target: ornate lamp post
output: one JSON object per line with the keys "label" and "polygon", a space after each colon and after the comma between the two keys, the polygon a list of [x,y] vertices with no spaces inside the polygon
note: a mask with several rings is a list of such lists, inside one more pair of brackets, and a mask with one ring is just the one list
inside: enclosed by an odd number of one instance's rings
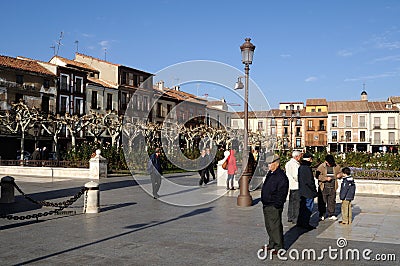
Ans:
{"label": "ornate lamp post", "polygon": [[248,101],[249,79],[249,65],[252,64],[255,47],[250,41],[250,38],[246,38],[244,43],[240,46],[242,57],[242,62],[245,66],[245,88],[244,111],[244,141],[243,145],[242,166],[243,171],[241,177],[239,181],[240,191],[237,201],[238,206],[246,207],[252,205],[252,198],[249,192],[249,182],[248,182],[250,174],[247,166],[248,160],[247,158],[249,154],[248,143]]}

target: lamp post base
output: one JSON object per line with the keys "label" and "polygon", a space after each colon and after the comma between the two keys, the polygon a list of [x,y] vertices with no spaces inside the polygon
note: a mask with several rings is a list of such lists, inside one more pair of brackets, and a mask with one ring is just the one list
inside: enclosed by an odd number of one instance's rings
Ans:
{"label": "lamp post base", "polygon": [[243,173],[239,181],[240,191],[240,193],[237,199],[237,205],[241,207],[247,207],[252,206],[252,202],[253,202],[252,198],[249,192],[249,181],[248,181],[251,174],[252,173]]}

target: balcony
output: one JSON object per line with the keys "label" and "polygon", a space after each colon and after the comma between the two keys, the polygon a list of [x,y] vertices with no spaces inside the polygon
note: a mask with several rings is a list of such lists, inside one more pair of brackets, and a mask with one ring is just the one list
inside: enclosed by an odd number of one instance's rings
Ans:
{"label": "balcony", "polygon": [[360,128],[366,128],[366,123],[364,123],[360,122],[359,125]]}
{"label": "balcony", "polygon": [[373,142],[374,145],[378,145],[382,144],[381,140],[379,139],[375,139]]}
{"label": "balcony", "polygon": [[323,125],[322,125],[320,126],[319,127],[319,131],[325,131],[326,129],[327,128]]}
{"label": "balcony", "polygon": [[270,126],[276,126],[277,125],[276,121],[271,121]]}
{"label": "balcony", "polygon": [[379,125],[375,125],[374,124],[373,129],[381,129],[381,126]]}
{"label": "balcony", "polygon": [[395,124],[389,124],[388,127],[388,129],[396,129]]}
{"label": "balcony", "polygon": [[307,129],[309,131],[314,131],[314,127],[312,126],[308,126]]}

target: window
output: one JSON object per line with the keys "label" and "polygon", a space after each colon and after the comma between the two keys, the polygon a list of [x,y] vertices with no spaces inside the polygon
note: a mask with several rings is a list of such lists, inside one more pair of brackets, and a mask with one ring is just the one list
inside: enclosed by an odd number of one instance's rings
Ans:
{"label": "window", "polygon": [[260,121],[258,123],[258,131],[263,131],[263,123],[264,122]]}
{"label": "window", "polygon": [[[167,114],[169,114],[170,113],[172,109],[172,105],[171,104],[167,104]],[[206,115],[209,116],[209,114]],[[209,117],[208,118],[209,120]]]}
{"label": "window", "polygon": [[24,98],[23,94],[17,93],[15,95],[15,103],[19,103],[20,101],[24,99]]}
{"label": "window", "polygon": [[376,145],[380,145],[381,143],[380,132],[374,132],[374,142],[372,142]]}
{"label": "window", "polygon": [[75,101],[74,110],[75,108],[74,112],[75,114],[82,115],[83,113],[83,98],[76,98]]}
{"label": "window", "polygon": [[301,128],[299,127],[296,128],[296,134],[295,132],[296,136],[297,137],[301,137]]}
{"label": "window", "polygon": [[324,120],[319,120],[319,129],[320,131],[324,131],[325,129]]}
{"label": "window", "polygon": [[271,126],[276,126],[276,122],[275,118],[272,118],[271,121]]}
{"label": "window", "polygon": [[149,97],[145,96],[143,98],[143,111],[148,111],[149,109],[148,98]]}
{"label": "window", "polygon": [[337,131],[332,131],[332,142],[337,142],[338,140],[337,135]]}
{"label": "window", "polygon": [[380,117],[374,117],[374,129],[379,129],[380,127]]}
{"label": "window", "polygon": [[395,144],[395,132],[389,132],[389,144]]}
{"label": "window", "polygon": [[83,93],[83,78],[81,77],[75,77],[75,92],[79,93]]}
{"label": "window", "polygon": [[158,102],[157,105],[157,116],[159,117],[163,117],[162,107],[162,103]]}
{"label": "window", "polygon": [[24,81],[23,80],[23,75],[16,75],[16,83],[22,85]]}
{"label": "window", "polygon": [[60,99],[60,104],[59,109],[60,113],[64,114],[64,113],[68,112],[69,106],[69,97],[67,96],[62,96],[61,94]]}
{"label": "window", "polygon": [[92,109],[97,109],[97,91],[92,91],[91,106]]}
{"label": "window", "polygon": [[345,126],[347,127],[351,127],[351,116],[345,116]]}
{"label": "window", "polygon": [[133,73],[127,73],[127,84],[131,86],[134,86],[135,84],[134,80],[134,76]]}
{"label": "window", "polygon": [[352,141],[351,138],[351,131],[345,131],[345,138],[346,142],[351,142]]}
{"label": "window", "polygon": [[[210,126],[210,115],[211,114],[207,113],[206,118],[206,125]],[[237,126],[237,121],[235,120],[234,119],[233,124]]]}
{"label": "window", "polygon": [[313,125],[313,121],[312,120],[308,120],[308,130],[314,130]]}
{"label": "window", "polygon": [[49,111],[49,96],[43,95],[42,98],[41,107],[41,111],[45,112],[46,113],[50,112]]}
{"label": "window", "polygon": [[68,91],[68,86],[69,76],[64,74],[61,74],[60,79],[60,90],[64,91]]}
{"label": "window", "polygon": [[300,148],[301,146],[301,139],[300,138],[296,138],[296,148]]}
{"label": "window", "polygon": [[286,126],[290,125],[289,124],[288,121],[289,120],[285,118],[283,121],[283,125]]}
{"label": "window", "polygon": [[359,119],[359,127],[361,128],[365,128],[366,126],[366,120],[365,116],[360,116]]}
{"label": "window", "polygon": [[47,89],[50,88],[50,81],[48,80],[44,80],[43,83],[43,87]]}
{"label": "window", "polygon": [[315,112],[315,108],[313,108],[312,107],[311,112]]}
{"label": "window", "polygon": [[337,127],[338,125],[337,116],[332,116],[332,127]]}
{"label": "window", "polygon": [[139,110],[139,108],[138,95],[134,95],[134,104],[136,108],[136,110]]}
{"label": "window", "polygon": [[322,109],[320,108],[319,107],[317,112],[322,112]]}
{"label": "window", "polygon": [[284,136],[288,136],[288,128],[286,127],[284,127]]}
{"label": "window", "polygon": [[114,96],[110,93],[107,93],[107,98],[106,102],[107,100],[106,104],[107,108],[105,109],[110,110],[114,109],[113,108],[112,103],[112,96]]}
{"label": "window", "polygon": [[388,129],[395,129],[395,117],[389,117],[388,120]]}
{"label": "window", "polygon": [[365,136],[366,136],[366,132],[364,131],[360,131],[360,142],[365,142],[366,141]]}
{"label": "window", "polygon": [[122,92],[121,95],[121,108],[122,110],[126,110],[128,101],[127,100],[127,94],[126,92]]}
{"label": "window", "polygon": [[276,136],[276,127],[271,127],[271,134],[272,136]]}

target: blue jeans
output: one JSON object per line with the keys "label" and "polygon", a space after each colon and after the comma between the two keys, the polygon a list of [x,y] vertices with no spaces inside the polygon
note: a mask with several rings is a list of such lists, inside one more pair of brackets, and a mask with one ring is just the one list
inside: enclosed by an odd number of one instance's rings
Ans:
{"label": "blue jeans", "polygon": [[300,200],[300,205],[299,216],[297,221],[297,225],[300,226],[309,226],[310,219],[312,212],[314,204],[314,198],[309,198],[301,197]]}
{"label": "blue jeans", "polygon": [[[233,183],[234,185],[234,174],[228,174],[227,183],[227,188],[230,189],[228,188],[232,188],[234,187]],[[231,186],[229,186],[229,181],[231,184]]]}

